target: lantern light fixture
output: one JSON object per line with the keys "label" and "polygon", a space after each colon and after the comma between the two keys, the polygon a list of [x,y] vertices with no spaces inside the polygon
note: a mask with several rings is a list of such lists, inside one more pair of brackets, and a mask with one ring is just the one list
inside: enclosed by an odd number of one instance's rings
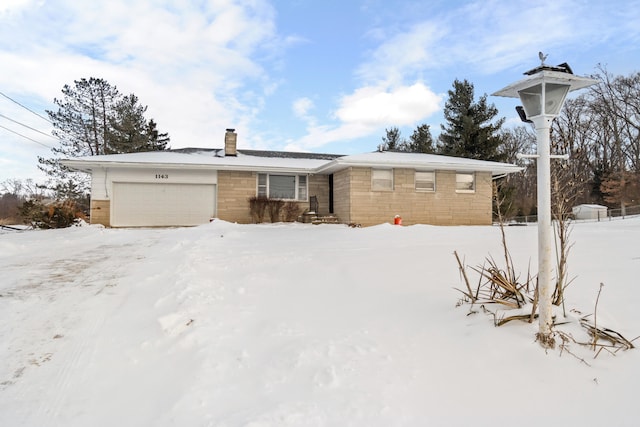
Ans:
{"label": "lantern light fixture", "polygon": [[515,108],[522,121],[533,123],[536,130],[537,155],[526,155],[521,157],[535,158],[537,162],[538,259],[538,286],[539,326],[538,339],[544,347],[554,345],[551,333],[552,319],[552,280],[553,276],[552,259],[551,187],[550,170],[550,158],[567,157],[550,155],[550,130],[553,119],[559,114],[568,93],[598,83],[593,79],[576,76],[568,64],[564,63],[554,67],[544,63],[548,55],[539,52],[541,65],[524,73],[527,77],[494,93],[495,96],[519,98],[523,105]]}

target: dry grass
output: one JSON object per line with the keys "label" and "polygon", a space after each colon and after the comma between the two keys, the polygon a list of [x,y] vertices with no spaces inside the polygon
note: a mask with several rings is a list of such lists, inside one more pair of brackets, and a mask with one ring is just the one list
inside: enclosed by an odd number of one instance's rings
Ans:
{"label": "dry grass", "polygon": [[458,265],[460,273],[463,278],[466,285],[466,290],[457,289],[463,294],[465,299],[473,304],[479,303],[484,304],[500,304],[509,308],[515,309],[520,308],[535,301],[535,296],[531,291],[533,278],[528,274],[527,279],[521,282],[518,275],[516,274],[512,264],[509,265],[505,268],[501,268],[494,259],[490,257],[486,259],[486,264],[478,267],[471,267],[479,276],[479,281],[473,291],[465,266],[456,251],[454,252]]}
{"label": "dry grass", "polygon": [[[457,289],[463,296],[457,305],[471,304],[469,314],[478,313],[472,308],[477,305],[486,313],[492,316],[495,326],[502,326],[513,321],[533,322],[538,316],[536,312],[538,304],[537,279],[528,272],[525,280],[521,280],[515,270],[502,227],[501,228],[505,267],[500,267],[493,257],[486,258],[485,264],[469,268],[478,275],[477,284],[472,285],[465,265],[458,253],[454,251],[460,274],[466,289]],[[572,335],[561,330],[553,317],[553,334],[546,336],[537,335],[536,340],[546,349],[554,348],[558,338],[560,351],[572,355],[588,365],[585,360],[570,350],[570,344],[576,344],[590,349],[595,352],[594,358],[604,351],[613,354],[621,350],[634,349],[633,340],[628,340],[618,332],[597,324],[597,311],[600,294],[604,285],[601,284],[594,309],[594,314],[581,317],[578,321],[590,339],[582,341],[574,339]],[[564,296],[562,290],[557,297],[559,302],[564,303]],[[558,284],[566,288],[567,282],[561,280]],[[513,309],[514,315],[504,315],[505,309],[508,313]],[[569,320],[562,325],[577,322]],[[496,306],[495,310],[490,309],[492,305]]]}

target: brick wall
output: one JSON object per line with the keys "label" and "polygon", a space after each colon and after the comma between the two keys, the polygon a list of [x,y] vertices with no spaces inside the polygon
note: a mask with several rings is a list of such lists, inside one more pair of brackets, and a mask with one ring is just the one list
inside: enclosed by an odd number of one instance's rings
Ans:
{"label": "brick wall", "polygon": [[394,215],[400,215],[404,225],[421,224],[448,225],[472,225],[491,224],[492,212],[492,203],[491,174],[487,172],[483,173],[476,173],[476,190],[472,193],[456,193],[455,188],[455,171],[436,171],[436,192],[415,192],[415,173],[414,169],[394,169],[394,191],[371,191],[371,168],[351,168],[350,173],[351,198],[348,218],[338,214],[342,222],[353,222],[366,226],[384,223],[393,223]]}
{"label": "brick wall", "polygon": [[253,172],[239,171],[218,171],[217,196],[217,209],[216,216],[221,219],[226,221],[242,223],[251,223],[252,221],[249,210],[249,198],[256,196],[257,186],[257,173]]}
{"label": "brick wall", "polygon": [[91,199],[90,206],[90,224],[100,224],[110,228],[110,200],[95,200]]}
{"label": "brick wall", "polygon": [[[249,209],[249,199],[257,195],[257,172],[233,171],[218,171],[217,198],[217,217],[227,221],[242,223],[249,223],[253,222]],[[320,213],[327,214],[329,210],[329,191],[328,176],[324,175],[312,175],[308,177],[308,196],[318,196],[319,207]],[[299,201],[298,204],[300,208],[300,214],[309,208],[309,201]],[[268,214],[267,214],[264,221],[269,221]]]}
{"label": "brick wall", "polygon": [[348,168],[335,173],[333,178],[334,188],[334,213],[342,223],[350,223],[351,222],[351,195],[350,197],[352,173],[353,168]]}
{"label": "brick wall", "polygon": [[[308,189],[309,193],[309,197],[314,196],[318,197],[319,214],[324,215],[329,214],[329,175],[310,175],[308,179],[309,179]],[[309,202],[300,202],[301,212],[309,208]]]}

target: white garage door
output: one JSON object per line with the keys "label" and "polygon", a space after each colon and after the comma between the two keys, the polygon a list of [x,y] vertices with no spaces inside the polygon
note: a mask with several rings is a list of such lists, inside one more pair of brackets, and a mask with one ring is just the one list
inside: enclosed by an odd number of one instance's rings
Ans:
{"label": "white garage door", "polygon": [[142,226],[189,226],[207,223],[215,214],[215,185],[209,184],[180,184],[158,183],[114,183],[113,189],[111,225],[115,227]]}

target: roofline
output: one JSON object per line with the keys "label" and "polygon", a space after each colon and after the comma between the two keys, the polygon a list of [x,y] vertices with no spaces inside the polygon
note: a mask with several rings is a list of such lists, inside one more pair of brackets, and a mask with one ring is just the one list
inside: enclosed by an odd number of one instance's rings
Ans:
{"label": "roofline", "polygon": [[513,98],[519,98],[519,91],[531,86],[531,84],[539,82],[562,84],[569,86],[569,91],[578,90],[592,85],[598,83],[598,80],[557,71],[544,69],[539,70],[541,71],[529,75],[525,78],[511,84],[493,93],[492,96],[508,97]]}
{"label": "roofline", "polygon": [[381,169],[402,168],[460,171],[463,172],[490,172],[494,175],[499,175],[513,173],[523,170],[520,166],[509,164],[500,164],[497,162],[491,162],[479,160],[477,161],[490,163],[485,165],[468,165],[452,162],[440,163],[431,165],[412,162],[379,162],[348,160],[337,159],[327,164],[319,167],[316,172],[318,173],[329,172],[329,173],[351,167],[377,167]]}
{"label": "roofline", "polygon": [[[298,152],[288,151],[266,150],[242,149],[236,149],[237,153],[249,156],[261,157],[278,158],[303,159],[316,160],[325,160],[329,161],[346,155],[342,154],[319,153],[309,152]],[[220,148],[207,148],[185,147],[176,149],[164,150],[171,152],[187,154],[202,152],[215,153],[215,157],[225,158],[224,149]]]}
{"label": "roofline", "polygon": [[91,172],[97,168],[126,168],[134,166],[144,169],[170,169],[174,170],[187,168],[201,170],[210,170],[214,171],[218,170],[239,171],[274,172],[305,173],[316,173],[316,168],[302,168],[280,167],[271,166],[267,167],[235,165],[206,164],[198,163],[174,163],[142,162],[111,162],[84,160],[64,159],[59,162],[64,166],[76,171],[85,172]]}
{"label": "roofline", "polygon": [[60,161],[62,165],[76,171],[89,173],[98,168],[125,168],[134,166],[145,169],[169,169],[173,170],[186,168],[200,170],[249,171],[262,172],[278,172],[314,174],[332,173],[350,167],[404,168],[438,170],[448,170],[466,172],[491,172],[493,176],[518,172],[524,168],[511,164],[471,159],[467,159],[481,164],[466,164],[453,161],[434,164],[428,164],[417,162],[384,162],[348,160],[350,156],[344,156],[328,161],[324,164],[313,168],[297,167],[260,166],[240,165],[196,163],[125,162],[121,161],[103,161],[64,159]]}

